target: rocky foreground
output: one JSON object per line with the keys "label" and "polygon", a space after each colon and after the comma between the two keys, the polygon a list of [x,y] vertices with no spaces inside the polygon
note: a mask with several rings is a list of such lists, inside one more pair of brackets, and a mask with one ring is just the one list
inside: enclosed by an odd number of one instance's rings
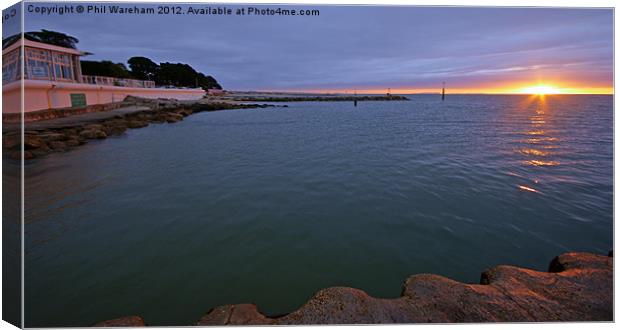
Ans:
{"label": "rocky foreground", "polygon": [[[95,140],[124,134],[127,130],[145,127],[152,123],[175,123],[181,121],[187,116],[199,112],[238,109],[274,107],[273,105],[261,104],[242,104],[227,102],[180,102],[175,100],[157,99],[143,99],[129,96],[123,103],[124,108],[98,112],[32,122],[25,122],[24,127],[24,159],[30,159],[46,155],[53,152],[64,152],[84,144],[91,140]],[[3,149],[5,156],[18,160],[22,158],[19,123],[5,125],[3,135]],[[126,111],[122,109],[133,109]]]}
{"label": "rocky foreground", "polygon": [[[394,299],[381,299],[372,297],[361,290],[345,287],[332,287],[320,291],[298,310],[284,316],[273,318],[261,314],[254,304],[241,304],[220,306],[211,310],[194,324],[198,326],[219,325],[271,325],[414,323],[495,322],[607,321],[613,321],[613,255],[605,256],[586,253],[565,253],[553,259],[547,272],[543,272],[511,266],[497,266],[482,273],[480,284],[464,284],[438,275],[428,274],[414,275],[405,280],[401,297]],[[139,316],[129,316],[98,323],[96,327],[119,327],[146,326],[145,321]]]}

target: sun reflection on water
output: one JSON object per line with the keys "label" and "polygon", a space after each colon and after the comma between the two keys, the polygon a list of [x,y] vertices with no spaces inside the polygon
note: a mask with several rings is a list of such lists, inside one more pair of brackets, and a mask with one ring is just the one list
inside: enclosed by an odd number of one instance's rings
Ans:
{"label": "sun reflection on water", "polygon": [[[535,169],[553,167],[561,165],[558,160],[551,158],[557,153],[549,150],[554,150],[560,147],[556,144],[559,140],[557,137],[551,136],[552,128],[549,123],[549,109],[545,95],[531,95],[522,106],[525,111],[529,111],[533,106],[535,114],[528,116],[528,126],[522,134],[532,137],[516,141],[525,145],[515,151],[527,157],[526,159],[521,161],[528,173],[535,174]],[[540,184],[540,179],[529,179],[527,175],[521,178],[528,180],[528,183],[517,184],[518,190],[529,192],[540,193],[539,189],[529,186],[535,184]]]}
{"label": "sun reflection on water", "polygon": [[524,162],[526,164],[536,166],[556,166],[560,165],[560,163],[556,161],[552,161],[536,160],[528,160]]}
{"label": "sun reflection on water", "polygon": [[537,149],[529,148],[525,148],[518,150],[523,154],[527,155],[540,156],[546,156],[550,154],[550,152],[545,151]]}

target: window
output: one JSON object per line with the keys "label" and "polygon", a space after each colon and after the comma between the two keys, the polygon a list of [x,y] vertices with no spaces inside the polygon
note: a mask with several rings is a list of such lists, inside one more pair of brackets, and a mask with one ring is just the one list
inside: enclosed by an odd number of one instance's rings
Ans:
{"label": "window", "polygon": [[21,49],[16,49],[3,55],[2,79],[3,85],[19,79],[21,73],[20,66],[20,55]]}
{"label": "window", "polygon": [[73,80],[73,71],[71,57],[71,55],[54,52],[53,54],[54,58],[55,74],[57,80],[63,79],[61,80]]}
{"label": "window", "polygon": [[29,59],[27,65],[28,71],[28,75],[30,78],[41,79],[48,79],[50,78],[49,67],[49,63],[44,61],[40,61],[34,60]]}
{"label": "window", "polygon": [[26,47],[26,71],[28,79],[60,80],[73,81],[75,80],[72,60],[72,55],[64,53],[35,48]]}
{"label": "window", "polygon": [[46,50],[37,49],[31,48],[26,48],[26,74],[29,79],[44,79],[48,80],[52,79],[50,70],[51,68],[51,59],[50,52]]}

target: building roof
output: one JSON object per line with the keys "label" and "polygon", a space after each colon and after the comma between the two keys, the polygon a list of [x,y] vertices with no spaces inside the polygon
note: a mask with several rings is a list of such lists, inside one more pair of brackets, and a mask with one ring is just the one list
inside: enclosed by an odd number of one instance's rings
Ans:
{"label": "building roof", "polygon": [[5,54],[15,49],[19,48],[22,44],[25,46],[49,50],[72,54],[80,56],[87,55],[88,53],[76,49],[63,47],[34,41],[26,39],[21,38],[16,42],[4,49],[2,53]]}

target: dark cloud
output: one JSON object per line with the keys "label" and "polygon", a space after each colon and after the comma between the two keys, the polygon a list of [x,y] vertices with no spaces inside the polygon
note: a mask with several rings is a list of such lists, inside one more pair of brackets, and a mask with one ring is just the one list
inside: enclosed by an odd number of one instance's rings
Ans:
{"label": "dark cloud", "polygon": [[[26,13],[26,30],[45,28],[65,32],[80,39],[79,48],[95,53],[90,58],[125,62],[130,56],[141,55],[157,61],[186,62],[199,70],[215,76],[226,87],[232,89],[319,89],[400,86],[422,88],[435,86],[444,79],[463,87],[549,75],[575,80],[579,79],[605,86],[612,85],[613,50],[612,46],[613,12],[609,9],[566,9],[429,7],[329,6],[290,6],[294,8],[320,9],[319,17],[144,15],[39,15]],[[285,6],[271,5],[266,7],[276,8]]]}

